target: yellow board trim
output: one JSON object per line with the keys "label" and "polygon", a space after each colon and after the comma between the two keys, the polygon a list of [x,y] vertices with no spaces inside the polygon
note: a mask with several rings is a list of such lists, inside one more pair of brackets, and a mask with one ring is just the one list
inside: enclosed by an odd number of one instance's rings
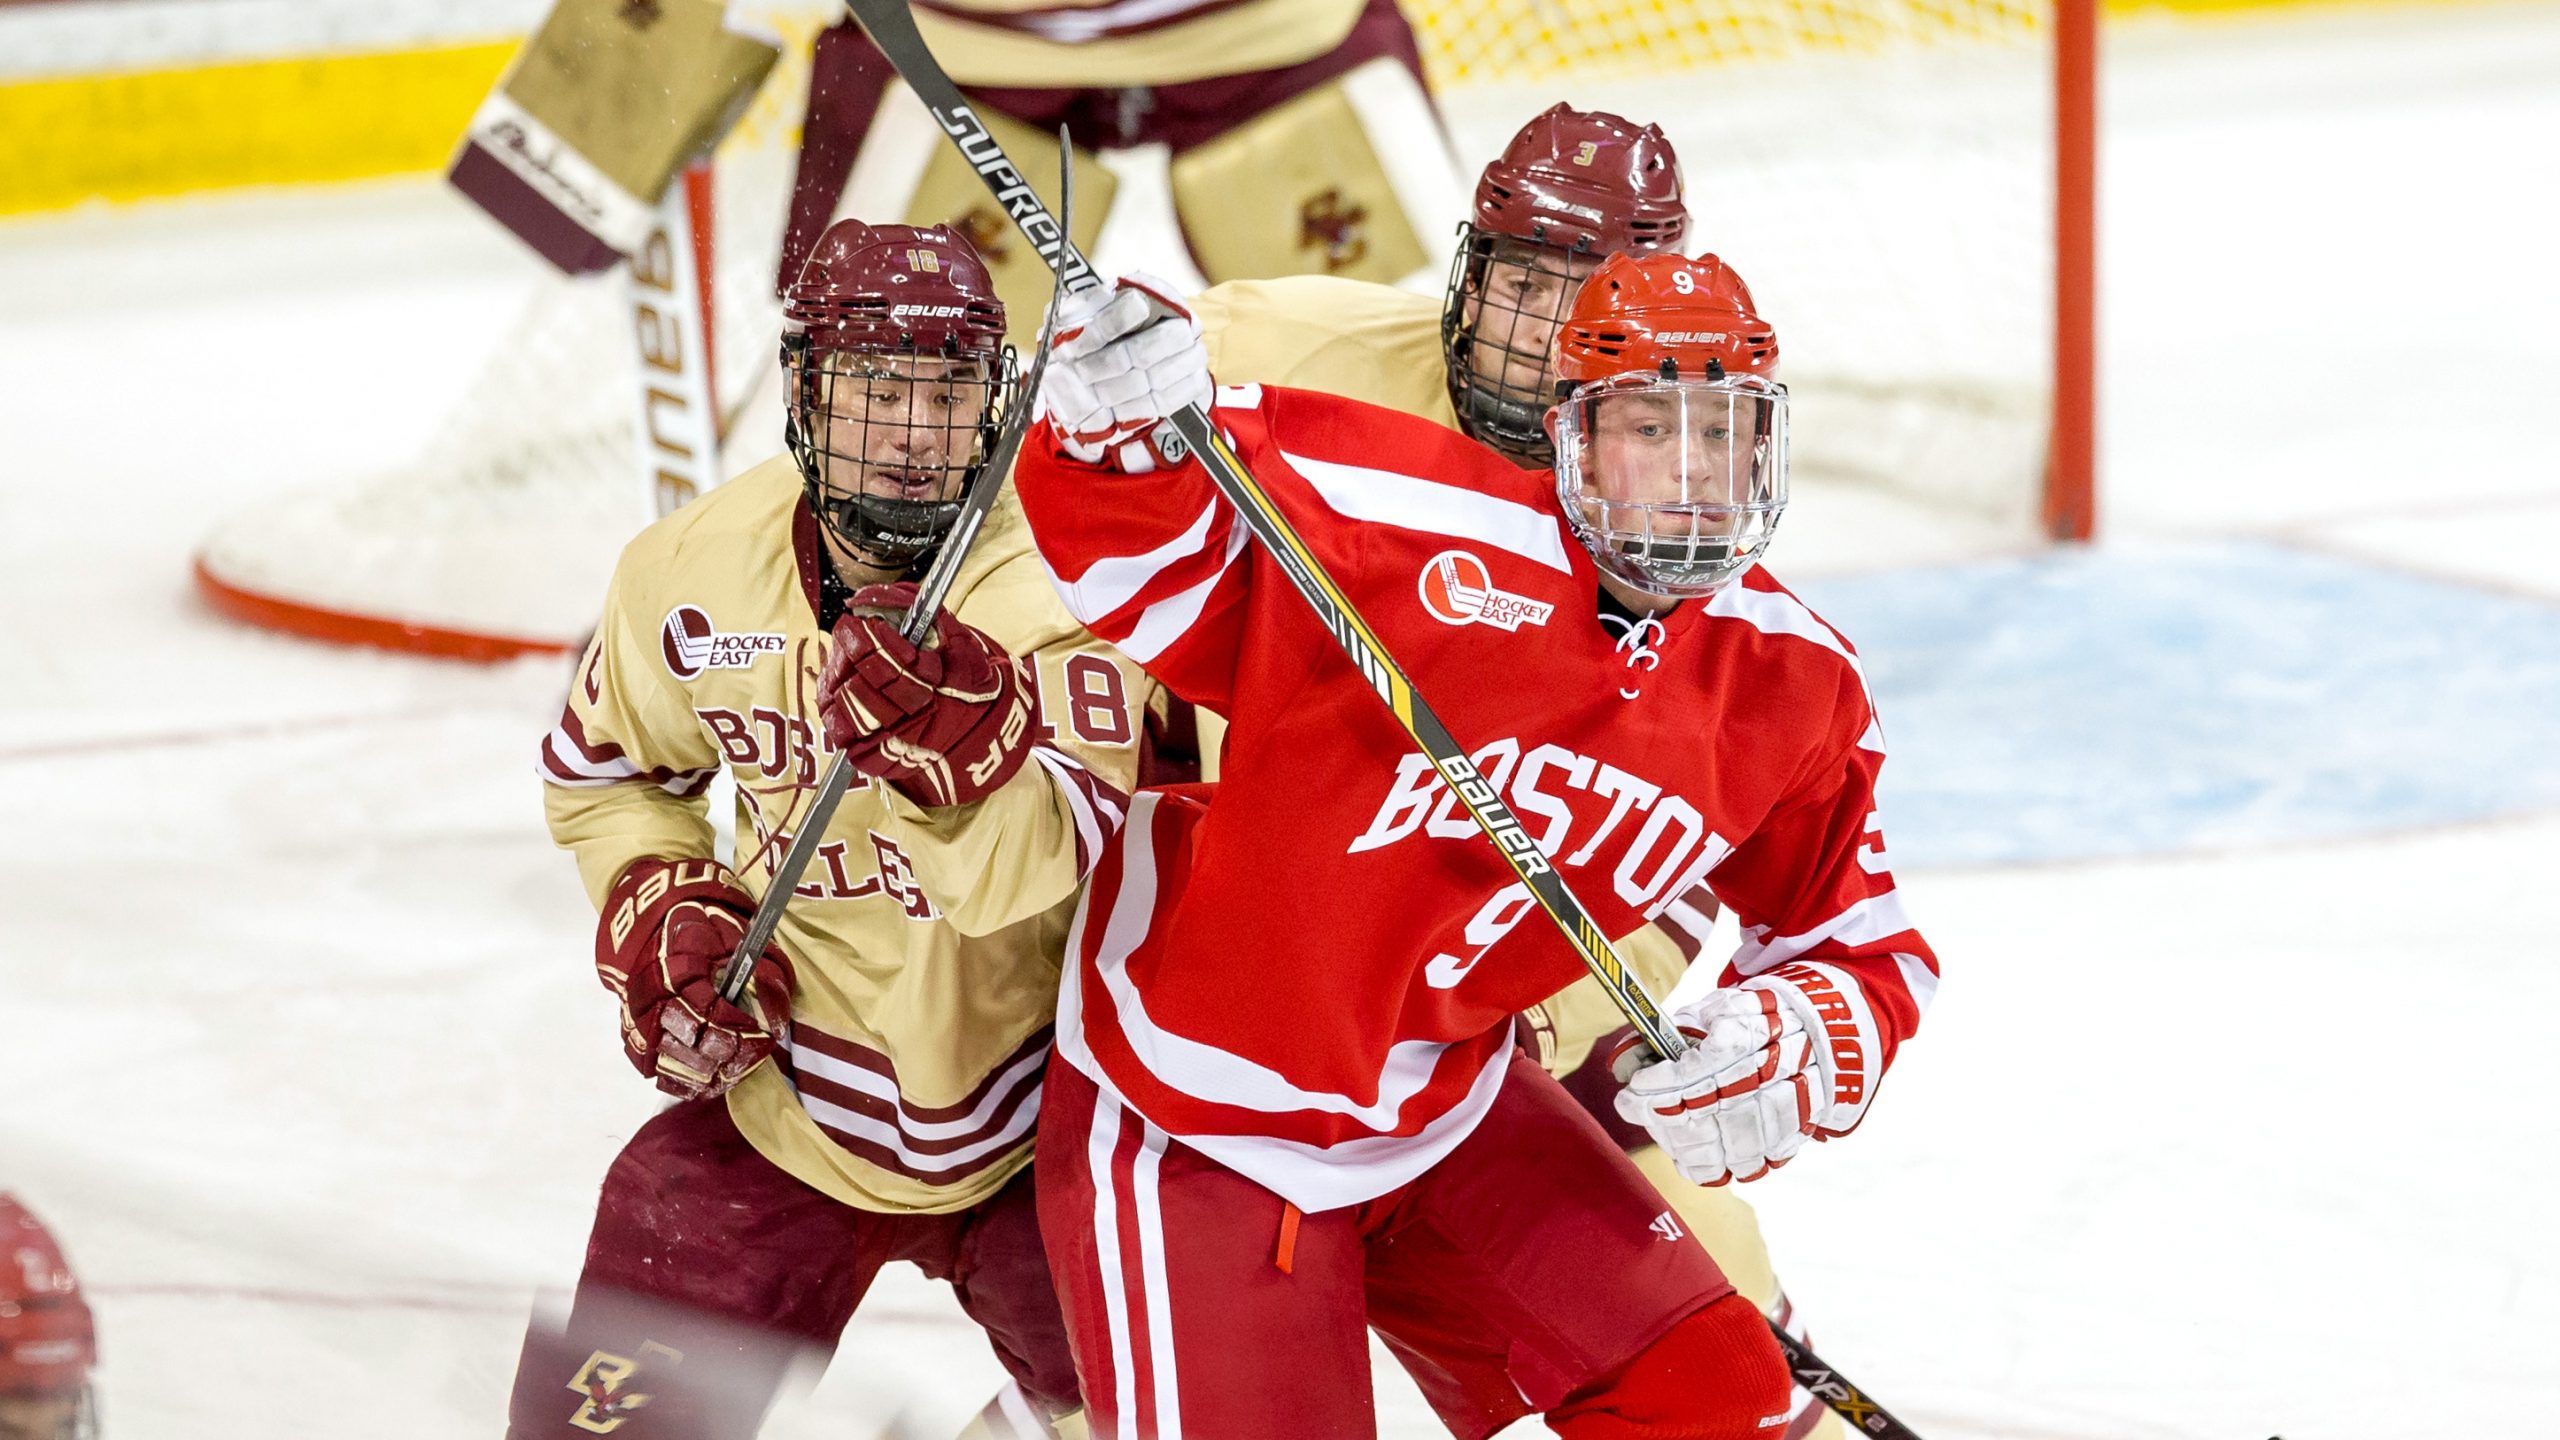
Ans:
{"label": "yellow board trim", "polygon": [[20,138],[0,176],[0,216],[57,210],[97,199],[126,201],[245,186],[303,184],[442,170],[472,114],[521,42],[510,39],[426,49],[219,64],[195,68],[0,83],[0,133]]}
{"label": "yellow board trim", "polygon": [[[8,166],[0,166],[0,217],[59,210],[95,200],[131,201],[248,186],[309,184],[442,170],[477,106],[521,43],[521,36],[437,47],[0,82],[0,133],[12,137]],[[1569,0],[1560,12],[1585,21],[1618,20],[1625,31],[1595,23],[1550,53],[1532,55],[1487,44],[1469,28],[1501,23],[1481,0],[1404,0],[1428,68],[1439,85],[1549,78],[1569,69],[1637,58],[1659,66],[1752,52],[1755,33],[1726,13],[1722,23],[1698,21],[1696,0]],[[2302,11],[2390,8],[2417,0],[2101,0],[2110,17],[2167,14],[2202,20]],[[2031,0],[1989,0],[1989,22],[2018,24]],[[1852,43],[1853,32],[1815,43]]]}

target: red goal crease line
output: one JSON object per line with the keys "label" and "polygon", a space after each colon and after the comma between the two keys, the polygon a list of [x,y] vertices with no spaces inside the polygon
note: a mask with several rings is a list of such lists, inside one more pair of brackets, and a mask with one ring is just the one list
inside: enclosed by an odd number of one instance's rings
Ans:
{"label": "red goal crease line", "polygon": [[263,594],[220,578],[199,555],[191,566],[199,592],[214,611],[252,626],[323,641],[490,664],[526,655],[571,653],[576,642],[496,634],[381,617]]}

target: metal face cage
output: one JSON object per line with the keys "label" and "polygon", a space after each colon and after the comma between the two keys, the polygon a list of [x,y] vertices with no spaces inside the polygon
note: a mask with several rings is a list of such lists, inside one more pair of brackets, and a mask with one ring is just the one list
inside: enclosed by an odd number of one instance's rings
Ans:
{"label": "metal face cage", "polygon": [[789,392],[786,437],[814,512],[838,541],[881,569],[904,572],[929,555],[957,521],[966,489],[983,466],[1006,414],[1019,398],[1015,357],[1009,347],[992,360],[982,354],[941,354],[906,348],[887,350],[812,349],[806,336],[789,336],[782,345]]}
{"label": "metal face cage", "polygon": [[1553,409],[1558,492],[1567,520],[1602,572],[1648,594],[1681,600],[1711,593],[1758,561],[1771,540],[1788,499],[1785,387],[1753,375],[1679,380],[1639,372],[1592,382]]}
{"label": "metal face cage", "polygon": [[1452,406],[1466,434],[1524,463],[1542,468],[1552,462],[1553,448],[1541,422],[1555,395],[1551,345],[1582,282],[1599,256],[1488,232],[1463,224],[1447,290],[1441,329],[1444,363]]}

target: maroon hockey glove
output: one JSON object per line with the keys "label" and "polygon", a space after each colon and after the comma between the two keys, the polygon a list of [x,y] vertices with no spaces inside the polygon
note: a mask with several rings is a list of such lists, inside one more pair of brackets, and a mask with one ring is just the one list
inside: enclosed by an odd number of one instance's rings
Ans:
{"label": "maroon hockey glove", "polygon": [[744,1010],[717,997],[717,976],[743,938],[755,905],[728,870],[714,861],[646,858],[634,863],[616,880],[602,909],[596,943],[596,967],[600,981],[619,997],[626,1059],[668,1093],[689,1099],[723,1094],[771,1054],[787,1033],[794,974],[780,946],[769,944],[755,967]]}
{"label": "maroon hockey glove", "polygon": [[982,632],[940,611],[922,649],[909,644],[898,632],[898,623],[915,592],[912,584],[864,587],[836,625],[820,684],[820,714],[830,746],[849,755],[856,769],[893,786],[919,805],[935,807],[970,804],[1003,785],[1023,764],[1038,726],[1037,692],[1027,668]]}

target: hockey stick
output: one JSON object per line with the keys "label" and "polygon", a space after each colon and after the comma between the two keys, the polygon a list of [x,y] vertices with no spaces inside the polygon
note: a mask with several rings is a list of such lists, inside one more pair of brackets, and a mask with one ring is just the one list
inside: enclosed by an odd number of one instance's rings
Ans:
{"label": "hockey stick", "polygon": [[[962,509],[900,622],[900,635],[911,645],[921,645],[967,554],[1000,493],[1035,410],[1067,278],[1061,272],[1038,337],[1030,369],[996,439],[964,499]],[[757,959],[771,939],[799,880],[814,857],[831,817],[849,788],[854,770],[847,755],[839,753],[829,765],[809,810],[775,868],[744,937],[718,977],[718,994],[734,1005],[743,994]],[[1072,150],[1062,127],[1061,213],[1073,216]]]}
{"label": "hockey stick", "polygon": [[[1675,1059],[1687,1046],[1567,886],[1553,863],[1476,768],[1277,506],[1195,405],[1182,408],[1153,439],[1172,464],[1196,454],[1214,484],[1261,542],[1559,929],[1616,1006],[1658,1055]],[[1085,294],[1102,284],[1060,220],[1050,215],[924,43],[905,0],[844,0],[849,10],[1057,277],[1061,294]],[[1885,1440],[1917,1440],[1917,1436],[1772,1322],[1770,1327],[1797,1380],[1854,1427]]]}
{"label": "hockey stick", "polygon": [[[1686,1045],[1569,890],[1553,863],[1477,770],[1260,484],[1249,474],[1198,406],[1189,406],[1172,416],[1154,438],[1158,449],[1174,464],[1196,452],[1212,480],[1266,548],[1534,896],[1631,1023],[1660,1056],[1674,1059]],[[905,0],[846,0],[847,8],[916,95],[1071,295],[1086,293],[1103,284],[1057,219],[1052,217],[924,44]]]}

